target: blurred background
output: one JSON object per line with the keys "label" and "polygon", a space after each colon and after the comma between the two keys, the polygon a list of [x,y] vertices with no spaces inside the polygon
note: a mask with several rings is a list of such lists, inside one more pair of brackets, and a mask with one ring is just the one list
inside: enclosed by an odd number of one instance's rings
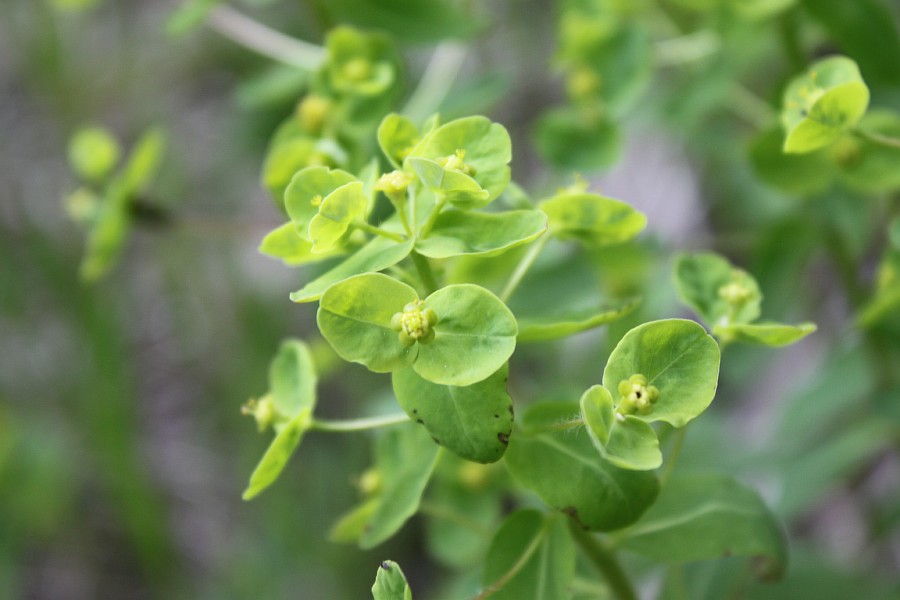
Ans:
{"label": "blurred background", "polygon": [[[166,26],[179,3],[135,0],[0,0],[0,598],[366,598],[378,564],[387,557],[402,563],[419,598],[454,598],[441,561],[423,558],[427,542],[417,519],[386,545],[370,552],[328,542],[329,527],[357,498],[355,481],[369,464],[368,436],[309,435],[276,486],[251,503],[239,496],[268,441],[239,410],[246,399],[266,392],[268,364],[283,337],[307,338],[330,361],[315,329],[313,306],[291,304],[287,296],[309,276],[257,253],[258,242],[284,219],[259,182],[271,133],[295,107],[304,77],[230,39],[213,23],[173,36]],[[467,48],[458,77],[439,107],[444,118],[483,113],[507,126],[513,137],[513,178],[540,199],[582,172],[592,189],[629,202],[647,214],[650,226],[641,243],[615,257],[593,255],[596,276],[646,297],[640,312],[604,331],[582,334],[562,344],[559,362],[525,352],[512,367],[524,397],[541,381],[595,382],[610,344],[641,319],[691,315],[676,301],[670,261],[679,250],[717,249],[757,276],[766,298],[763,316],[789,322],[815,320],[820,332],[789,349],[728,348],[715,407],[692,427],[682,463],[724,469],[755,486],[786,524],[794,554],[786,583],[746,593],[759,598],[895,598],[900,561],[900,399],[897,324],[863,332],[854,325],[887,248],[886,222],[898,205],[897,192],[868,195],[836,186],[810,199],[793,198],[755,178],[746,148],[774,117],[783,83],[817,56],[840,50],[858,60],[878,106],[900,110],[900,7],[892,1],[868,0],[881,30],[867,37],[865,18],[849,33],[817,13],[816,1],[786,3],[764,19],[737,26],[717,12],[717,2],[634,2],[637,6],[662,5],[671,21],[643,20],[655,40],[656,72],[616,115],[619,130],[613,142],[599,135],[603,165],[573,158],[573,169],[550,166],[566,162],[535,122],[569,101],[558,55],[565,11],[580,3],[529,0],[450,2],[457,20],[405,22],[392,1],[248,0],[235,7],[287,35],[319,44],[332,25],[393,26],[406,67],[405,99],[415,87],[438,41],[461,38]],[[167,218],[138,220],[118,263],[102,281],[85,285],[78,276],[85,235],[67,216],[63,201],[78,186],[65,158],[69,137],[90,123],[108,127],[128,150],[148,127],[159,127],[168,140],[163,160],[145,199]],[[355,365],[319,384],[322,417],[353,417],[364,407],[392,401],[388,381]],[[696,578],[712,591],[719,567],[699,564]],[[632,14],[617,1],[608,10]]]}

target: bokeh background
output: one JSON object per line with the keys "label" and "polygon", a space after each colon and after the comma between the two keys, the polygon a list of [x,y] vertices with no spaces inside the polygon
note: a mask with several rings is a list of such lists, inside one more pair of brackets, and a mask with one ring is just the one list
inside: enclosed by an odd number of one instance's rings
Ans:
{"label": "bokeh background", "polygon": [[[424,535],[416,519],[388,544],[369,552],[328,542],[328,528],[358,497],[354,481],[369,463],[369,436],[310,435],[277,485],[253,502],[241,502],[239,493],[268,441],[239,410],[245,399],[265,392],[267,365],[283,337],[308,338],[328,363],[328,351],[316,338],[313,307],[293,305],[286,297],[308,277],[257,253],[259,240],[283,219],[258,182],[268,138],[298,100],[291,73],[204,26],[177,37],[164,32],[175,2],[0,0],[0,598],[365,598],[378,564],[387,557],[401,562],[422,597],[455,597],[441,589],[449,572],[426,557]],[[870,200],[838,191],[812,203],[788,198],[754,180],[744,152],[756,128],[728,107],[736,102],[718,89],[739,77],[775,107],[779,85],[792,73],[777,49],[790,19],[807,19],[800,6],[753,31],[754,45],[701,22],[715,38],[714,47],[683,70],[664,71],[625,119],[621,159],[590,181],[592,188],[630,202],[648,215],[650,229],[625,263],[613,263],[605,277],[625,279],[645,293],[645,305],[633,319],[691,315],[675,299],[670,258],[681,249],[716,249],[731,255],[760,279],[770,319],[818,321],[820,332],[789,350],[728,349],[715,407],[691,429],[683,463],[728,470],[756,487],[786,524],[794,553],[789,582],[752,596],[793,598],[895,598],[900,561],[900,472],[897,349],[880,352],[854,326],[855,300],[845,284],[848,276],[866,293],[885,247],[883,213]],[[553,66],[557,11],[543,0],[461,2],[477,17],[459,81],[442,106],[446,117],[483,112],[507,126],[513,135],[513,177],[539,197],[571,181],[570,174],[550,169],[534,149],[532,127],[540,114],[563,101],[562,81]],[[128,148],[149,125],[166,132],[168,150],[147,199],[173,216],[167,223],[137,226],[120,262],[105,280],[86,286],[77,276],[85,239],[62,206],[77,183],[66,162],[67,139],[85,123],[108,126]],[[566,341],[556,359],[525,355],[517,366],[526,396],[539,380],[598,379],[603,351],[636,320]],[[319,43],[328,27],[342,21],[326,0],[256,1],[236,5],[256,19],[292,36]],[[352,365],[320,383],[320,412],[327,417],[353,416],[373,404],[391,402],[388,381]],[[412,89],[435,45],[412,34],[400,41]],[[811,55],[849,49],[813,20],[800,29]],[[869,83],[879,104],[900,110],[900,75],[889,70]],[[834,234],[850,241],[851,256],[831,256],[828,241]],[[900,6],[871,0],[892,17],[896,34]],[[652,572],[643,590],[653,594]]]}

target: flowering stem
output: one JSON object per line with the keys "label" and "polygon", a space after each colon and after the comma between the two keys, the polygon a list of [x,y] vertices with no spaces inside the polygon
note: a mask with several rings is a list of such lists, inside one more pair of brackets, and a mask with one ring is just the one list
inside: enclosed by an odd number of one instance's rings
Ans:
{"label": "flowering stem", "polygon": [[387,231],[381,228],[372,225],[361,220],[354,220],[353,226],[364,231],[399,242],[404,242],[405,240],[403,236],[399,234]]}
{"label": "flowering stem", "polygon": [[438,289],[437,281],[428,259],[417,252],[413,249],[411,256],[413,262],[417,270],[423,286],[429,295]]}
{"label": "flowering stem", "polygon": [[530,248],[520,261],[500,296],[501,301],[507,302],[512,295],[527,272],[533,264],[549,239],[549,235],[545,232]]}
{"label": "flowering stem", "polygon": [[350,432],[367,430],[380,428],[404,423],[410,420],[406,414],[395,414],[391,415],[345,420],[331,420],[313,419],[309,429],[313,430],[331,432]]}

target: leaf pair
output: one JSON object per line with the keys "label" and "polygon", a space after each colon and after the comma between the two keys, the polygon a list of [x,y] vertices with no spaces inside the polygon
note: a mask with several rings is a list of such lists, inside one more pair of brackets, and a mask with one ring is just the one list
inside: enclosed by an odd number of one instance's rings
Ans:
{"label": "leaf pair", "polygon": [[681,299],[698,313],[703,320],[712,327],[713,333],[723,342],[740,341],[778,347],[788,345],[798,341],[816,330],[816,326],[810,322],[796,325],[755,321],[759,318],[762,295],[754,278],[744,271],[734,267],[724,258],[714,253],[707,252],[677,257],[675,265],[675,281]]}
{"label": "leaf pair", "polygon": [[369,203],[363,189],[363,183],[347,172],[337,169],[333,170],[323,167],[308,167],[295,174],[285,191],[285,207],[298,234],[310,242],[310,251],[315,254],[334,250],[351,227],[354,221],[364,219]]}

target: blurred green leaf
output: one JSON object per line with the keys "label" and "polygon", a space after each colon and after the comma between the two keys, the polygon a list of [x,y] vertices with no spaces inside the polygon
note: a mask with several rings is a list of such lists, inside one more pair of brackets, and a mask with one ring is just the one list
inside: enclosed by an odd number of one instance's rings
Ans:
{"label": "blurred green leaf", "polygon": [[405,576],[400,567],[396,562],[390,561],[383,561],[376,574],[376,581],[372,588],[373,600],[412,600],[413,597]]}
{"label": "blurred green leaf", "polygon": [[720,255],[710,252],[702,252],[693,254],[683,254],[677,257],[675,263],[675,283],[682,301],[689,305],[710,326],[725,325],[735,323],[749,323],[759,317],[762,295],[755,279],[748,273],[731,265],[729,261]]}
{"label": "blurred green leaf", "polygon": [[580,111],[572,108],[562,108],[548,111],[536,123],[533,135],[535,144],[541,155],[551,165],[560,169],[584,171],[594,171],[610,166],[618,160],[621,150],[621,143],[619,129],[613,122],[603,118],[590,118]]}
{"label": "blurred green leaf", "polygon": [[828,153],[824,150],[798,154],[790,154],[783,151],[785,137],[783,131],[779,126],[765,131],[753,140],[749,148],[749,158],[755,173],[763,182],[789,195],[801,197],[812,196],[824,191],[832,184],[833,176]]}
{"label": "blurred green leaf", "polygon": [[548,215],[549,229],[551,234],[562,239],[574,239],[586,245],[595,246],[615,244],[627,241],[633,238],[646,227],[646,216],[636,210],[627,203],[595,194],[566,192],[540,203],[539,208]]}
{"label": "blurred green leaf", "polygon": [[166,20],[165,29],[167,34],[173,36],[181,36],[201,26],[206,20],[210,13],[222,0],[186,0],[171,12]]}
{"label": "blurred green leaf", "polygon": [[815,332],[817,328],[814,323],[803,323],[796,325],[762,322],[764,323],[719,325],[714,326],[713,333],[724,342],[736,341],[760,344],[773,347],[780,347],[792,344]]}
{"label": "blurred green leaf", "polygon": [[267,234],[263,239],[258,249],[261,253],[274,258],[280,259],[285,265],[294,266],[316,262],[344,254],[343,250],[335,249],[329,252],[315,253],[311,251],[312,244],[301,236],[293,222],[287,222]]}
{"label": "blurred green leaf", "polygon": [[108,129],[93,126],[80,129],[69,139],[68,154],[70,166],[77,175],[85,180],[95,182],[103,180],[115,167],[119,161],[121,152],[118,142]]}

